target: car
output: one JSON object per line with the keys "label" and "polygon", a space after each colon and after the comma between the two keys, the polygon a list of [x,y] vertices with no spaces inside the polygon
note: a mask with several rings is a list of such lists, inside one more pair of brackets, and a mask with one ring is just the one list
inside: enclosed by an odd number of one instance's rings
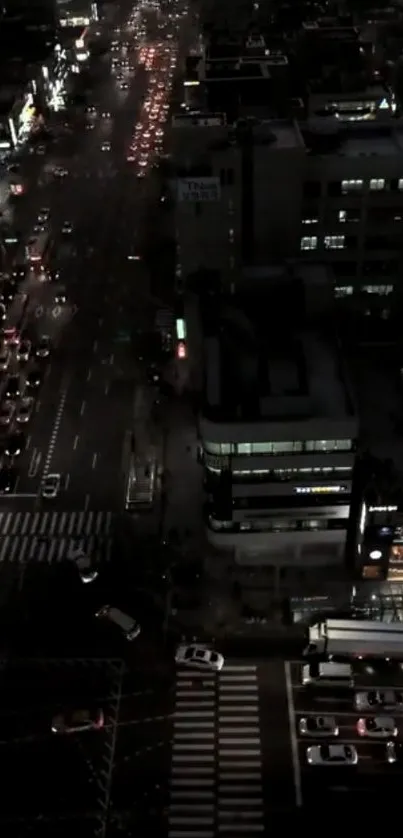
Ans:
{"label": "car", "polygon": [[65,305],[67,301],[67,297],[66,290],[62,287],[60,287],[56,293],[54,299],[55,304],[60,306],[61,305]]}
{"label": "car", "polygon": [[93,106],[88,106],[85,108],[85,112],[88,114],[92,114],[92,115],[96,114],[96,108]]}
{"label": "car", "polygon": [[47,225],[38,223],[39,224],[34,225],[32,232],[34,235],[38,235],[46,230],[46,226]]}
{"label": "car", "polygon": [[129,88],[129,86],[127,82],[120,82],[119,87],[122,90],[128,90]]}
{"label": "car", "polygon": [[111,113],[108,111],[103,111],[102,114],[102,118],[109,119],[111,117]]}
{"label": "car", "polygon": [[398,729],[394,718],[387,716],[376,716],[374,717],[360,718],[357,723],[357,732],[359,736],[377,739],[390,739],[396,737],[398,733]]}
{"label": "car", "polygon": [[0,494],[9,494],[12,490],[15,484],[15,473],[13,469],[6,467],[0,469]]}
{"label": "car", "polygon": [[25,435],[22,432],[18,431],[13,433],[6,437],[4,444],[4,452],[7,457],[12,458],[18,457],[23,451],[25,449],[26,443]]}
{"label": "car", "polygon": [[0,345],[0,371],[6,371],[8,368],[10,362],[11,354],[9,347],[5,344]]}
{"label": "car", "polygon": [[42,383],[43,377],[43,373],[41,369],[32,369],[28,374],[26,380],[26,385],[29,390],[36,389],[40,387]]}
{"label": "car", "polygon": [[15,410],[15,404],[9,401],[4,401],[0,406],[0,426],[7,426],[11,423]]}
{"label": "car", "polygon": [[80,548],[71,552],[68,558],[75,563],[81,579],[84,584],[87,584],[95,580],[99,575],[97,570],[92,565],[90,557]]}
{"label": "car", "polygon": [[392,710],[403,707],[403,692],[395,690],[372,690],[368,691],[355,693],[354,698],[354,707],[359,710],[370,710],[379,708]]}
{"label": "car", "polygon": [[103,142],[101,145],[101,151],[105,152],[109,152],[111,149],[111,143],[109,142]]}
{"label": "car", "polygon": [[16,357],[18,361],[22,361],[27,362],[31,356],[32,345],[30,340],[24,339],[26,340],[22,340],[16,352]]}
{"label": "car", "polygon": [[59,280],[60,278],[60,271],[57,269],[52,268],[47,270],[47,274],[46,274],[48,281],[54,282]]}
{"label": "car", "polygon": [[224,664],[224,657],[219,653],[205,646],[198,644],[182,644],[178,646],[175,655],[175,660],[177,664],[191,666],[202,669],[210,669],[216,671],[220,671]]}
{"label": "car", "polygon": [[85,126],[86,130],[94,130],[95,126],[93,122],[87,122]]}
{"label": "car", "polygon": [[15,264],[12,269],[12,277],[15,282],[15,287],[18,288],[18,283],[25,280],[27,273],[27,268],[25,264]]}
{"label": "car", "polygon": [[66,168],[58,166],[54,168],[54,175],[57,177],[64,178],[69,175],[68,174],[68,170]]}
{"label": "car", "polygon": [[18,347],[20,342],[20,334],[18,329],[14,325],[9,327],[5,327],[2,331],[1,336],[2,341],[7,345],[13,347]]}
{"label": "car", "polygon": [[71,234],[73,231],[73,226],[71,222],[67,221],[65,221],[62,227],[62,231],[61,229],[62,234]]}
{"label": "car", "polygon": [[104,724],[104,714],[101,708],[97,708],[94,712],[87,709],[83,710],[68,711],[58,714],[53,717],[51,727],[52,733],[59,734],[66,734],[79,733],[92,730],[98,730],[102,728]]}
{"label": "car", "polygon": [[355,746],[346,744],[320,744],[307,747],[306,755],[307,761],[309,765],[316,766],[337,767],[338,766],[352,766],[358,764],[358,754]]}
{"label": "car", "polygon": [[4,301],[12,302],[18,292],[18,282],[14,279],[9,278],[1,283],[1,290],[2,296]]}
{"label": "car", "polygon": [[38,145],[36,150],[39,155],[43,155],[46,153],[46,149],[44,145],[40,144],[42,145]]}
{"label": "car", "polygon": [[17,409],[16,414],[16,422],[19,424],[24,424],[28,423],[32,415],[34,403],[34,400],[30,397],[25,397],[20,403]]}
{"label": "car", "polygon": [[41,488],[41,495],[43,498],[50,499],[56,498],[58,494],[60,488],[61,476],[60,474],[52,473],[53,474],[48,474],[43,478]]}
{"label": "car", "polygon": [[6,307],[4,304],[5,303],[0,303],[0,321],[4,322],[6,319],[7,314]]}
{"label": "car", "polygon": [[37,218],[39,223],[43,223],[48,221],[50,216],[50,210],[48,207],[44,207],[39,210],[39,212]]}
{"label": "car", "polygon": [[10,375],[6,383],[5,391],[5,395],[6,399],[14,399],[18,398],[21,394],[21,383],[19,375]]}
{"label": "car", "polygon": [[307,716],[309,717],[304,717],[299,720],[298,729],[301,736],[317,738],[328,737],[337,737],[339,734],[339,729],[333,716]]}
{"label": "car", "polygon": [[389,764],[403,763],[403,744],[392,741],[388,741],[386,744],[386,759]]}
{"label": "car", "polygon": [[116,607],[109,605],[104,605],[96,612],[95,616],[98,618],[107,619],[121,630],[127,641],[131,641],[137,638],[141,632],[141,628],[138,622],[133,617]]}
{"label": "car", "polygon": [[49,336],[43,335],[40,339],[36,348],[35,352],[35,356],[39,359],[43,359],[49,357],[50,353],[51,345],[51,341]]}

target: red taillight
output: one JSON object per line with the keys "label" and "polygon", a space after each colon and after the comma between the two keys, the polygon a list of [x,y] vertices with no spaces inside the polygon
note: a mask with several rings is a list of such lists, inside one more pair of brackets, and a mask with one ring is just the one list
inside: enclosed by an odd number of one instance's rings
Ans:
{"label": "red taillight", "polygon": [[186,344],[182,342],[179,342],[177,346],[177,355],[178,359],[186,359],[187,355],[187,353]]}

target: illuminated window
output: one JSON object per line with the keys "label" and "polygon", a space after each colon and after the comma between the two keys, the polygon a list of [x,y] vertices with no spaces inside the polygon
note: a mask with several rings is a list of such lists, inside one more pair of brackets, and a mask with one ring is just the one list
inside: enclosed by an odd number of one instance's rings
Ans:
{"label": "illuminated window", "polygon": [[350,179],[348,180],[342,180],[342,194],[346,194],[350,192],[356,192],[361,190],[363,186],[363,179]]}
{"label": "illuminated window", "polygon": [[374,178],[370,180],[369,187],[371,191],[380,191],[384,189],[385,187],[385,179],[381,178]]}
{"label": "illuminated window", "polygon": [[353,286],[335,286],[334,291],[335,296],[336,298],[340,298],[352,295],[353,293]]}
{"label": "illuminated window", "polygon": [[318,240],[317,236],[305,236],[301,238],[300,249],[306,251],[315,250],[318,244]]}
{"label": "illuminated window", "polygon": [[324,240],[324,244],[326,249],[343,249],[345,246],[345,235],[334,235],[332,236],[325,236]]}
{"label": "illuminated window", "polygon": [[383,295],[388,295],[393,293],[394,287],[393,285],[388,285],[363,285],[362,288],[363,291],[370,294]]}
{"label": "illuminated window", "polygon": [[302,224],[307,225],[313,225],[318,223],[319,219],[316,217],[308,217],[302,219]]}

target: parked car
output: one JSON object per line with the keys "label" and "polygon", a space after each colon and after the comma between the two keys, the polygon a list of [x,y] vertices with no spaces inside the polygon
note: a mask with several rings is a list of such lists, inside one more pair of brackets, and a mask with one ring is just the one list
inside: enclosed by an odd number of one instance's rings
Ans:
{"label": "parked car", "polygon": [[189,666],[202,669],[208,669],[217,671],[221,670],[224,664],[224,659],[223,655],[202,645],[196,644],[187,645],[183,644],[177,648],[175,655],[175,660],[177,664]]}
{"label": "parked car", "polygon": [[355,746],[344,744],[320,744],[308,747],[306,753],[308,764],[314,766],[330,767],[345,766],[355,766],[358,762],[358,754]]}

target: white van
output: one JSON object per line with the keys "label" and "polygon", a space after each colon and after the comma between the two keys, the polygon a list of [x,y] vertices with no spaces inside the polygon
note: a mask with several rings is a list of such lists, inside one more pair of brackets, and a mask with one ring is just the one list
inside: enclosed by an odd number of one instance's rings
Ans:
{"label": "white van", "polygon": [[351,664],[341,664],[334,662],[320,662],[318,663],[312,663],[301,665],[301,680],[303,686],[312,686],[324,688],[341,687],[354,687],[353,669]]}
{"label": "white van", "polygon": [[98,617],[107,619],[119,627],[128,641],[136,639],[140,633],[141,630],[139,624],[130,616],[119,609],[106,604],[95,614]]}

